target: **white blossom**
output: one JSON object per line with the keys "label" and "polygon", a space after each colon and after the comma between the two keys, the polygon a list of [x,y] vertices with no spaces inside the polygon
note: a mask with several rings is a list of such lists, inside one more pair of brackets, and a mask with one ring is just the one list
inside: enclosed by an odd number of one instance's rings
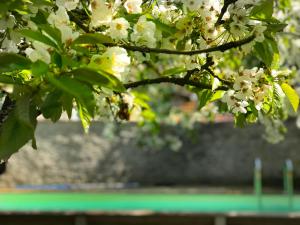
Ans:
{"label": "white blossom", "polygon": [[247,113],[247,109],[245,108],[250,104],[246,101],[240,101],[236,102],[234,106],[232,108],[232,112],[235,113],[240,113],[238,112],[245,114]]}
{"label": "white blossom", "polygon": [[61,7],[65,7],[68,11],[73,10],[78,6],[79,0],[56,0],[56,2],[57,6]]}
{"label": "white blossom", "polygon": [[61,31],[62,37],[62,41],[68,45],[78,37],[79,37],[79,32],[74,32],[71,27],[67,26],[63,26],[65,27],[61,27],[60,29],[62,32]]}
{"label": "white blossom", "polygon": [[19,51],[17,44],[13,41],[6,38],[5,38],[2,43],[1,50],[7,52],[14,53],[18,53]]}
{"label": "white blossom", "polygon": [[191,11],[197,11],[203,3],[203,0],[183,0],[183,4]]}
{"label": "white blossom", "polygon": [[114,39],[119,40],[123,39],[127,39],[128,35],[128,29],[130,28],[130,24],[129,23],[126,19],[122,18],[118,18],[114,20],[110,23],[110,26],[108,30],[109,35]]}
{"label": "white blossom", "polygon": [[26,55],[28,56],[31,61],[35,62],[39,60],[43,61],[48,64],[51,62],[51,57],[48,51],[48,46],[45,45],[40,42],[35,41],[32,43],[34,48],[35,49],[31,48],[27,48],[25,51]]}
{"label": "white blossom", "polygon": [[48,20],[48,22],[58,28],[63,27],[69,24],[70,21],[69,18],[68,14],[65,8],[60,6],[56,12],[52,12],[49,16],[47,20]]}
{"label": "white blossom", "polygon": [[137,14],[142,13],[142,9],[141,6],[143,2],[142,0],[127,0],[124,4],[124,6],[126,9],[128,13],[133,14]]}
{"label": "white blossom", "polygon": [[127,68],[130,64],[130,58],[128,55],[126,50],[122,48],[118,47],[111,47],[106,50],[102,55],[93,55],[90,62],[89,66],[96,69],[100,69],[112,74],[113,75],[117,77],[121,80],[122,80],[122,76],[121,75],[125,72]]}
{"label": "white blossom", "polygon": [[105,0],[92,0],[91,3],[90,8],[92,13],[91,16],[91,20],[90,27],[98,27],[102,25],[107,25],[112,21],[113,17],[113,11],[111,6],[109,6]]}
{"label": "white blossom", "polygon": [[230,33],[235,37],[241,37],[245,36],[245,32],[246,33],[248,29],[244,24],[236,22],[231,22],[229,26],[230,26]]}
{"label": "white blossom", "polygon": [[148,47],[152,47],[152,48],[156,47],[156,40],[155,36],[156,32],[156,25],[151,21],[147,21],[146,17],[145,16],[141,16],[138,21],[136,25],[135,24],[133,32],[131,35],[131,40],[137,44],[139,45],[143,45]]}

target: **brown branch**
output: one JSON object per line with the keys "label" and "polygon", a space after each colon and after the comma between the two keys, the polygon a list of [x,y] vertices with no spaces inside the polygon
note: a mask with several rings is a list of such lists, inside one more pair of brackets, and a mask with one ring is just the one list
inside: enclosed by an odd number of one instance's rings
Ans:
{"label": "brown branch", "polygon": [[[192,86],[197,88],[206,89],[212,89],[212,86],[194,81],[185,79],[186,78],[167,77],[162,77],[158,78],[152,79],[147,79],[135,82],[124,84],[125,89],[136,88],[141,86],[145,86],[153,84],[169,83],[181,86],[185,86],[187,85]],[[216,90],[226,90],[229,88],[222,86],[221,86]]]}
{"label": "brown branch", "polygon": [[73,13],[69,11],[68,13],[70,20],[71,21],[72,21],[80,28],[84,31],[84,32],[89,33],[90,31],[89,27],[82,23],[82,21],[76,17]]}
{"label": "brown branch", "polygon": [[187,71],[186,75],[184,77],[185,80],[189,80],[193,74],[200,71],[198,68],[197,68]]}
{"label": "brown branch", "polygon": [[135,51],[145,53],[156,53],[174,55],[189,55],[189,56],[206,53],[214,52],[219,51],[224,52],[231,49],[235,48],[240,47],[254,40],[255,36],[253,35],[241,40],[229,42],[221,45],[209,48],[197,50],[187,51],[182,51],[165,49],[153,48],[144,47],[119,44],[111,43],[105,43],[104,45],[108,47],[113,47],[117,46],[125,49],[129,51]]}
{"label": "brown branch", "polygon": [[222,24],[223,22],[223,18],[227,10],[231,3],[232,4],[234,3],[238,0],[224,0],[224,4],[221,10],[220,14],[216,23],[215,22],[215,26],[218,26]]}

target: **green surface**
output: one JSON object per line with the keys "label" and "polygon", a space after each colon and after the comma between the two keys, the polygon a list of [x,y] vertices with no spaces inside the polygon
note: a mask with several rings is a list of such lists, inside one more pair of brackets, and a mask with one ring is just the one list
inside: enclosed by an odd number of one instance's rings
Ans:
{"label": "green surface", "polygon": [[120,211],[143,210],[149,210],[157,212],[204,212],[208,213],[221,212],[259,212],[282,213],[300,211],[300,196],[295,196],[291,205],[287,196],[273,195],[267,195],[263,196],[260,203],[257,197],[250,195],[213,195],[173,194],[113,194],[109,193],[105,194],[89,193],[0,193],[0,211]]}

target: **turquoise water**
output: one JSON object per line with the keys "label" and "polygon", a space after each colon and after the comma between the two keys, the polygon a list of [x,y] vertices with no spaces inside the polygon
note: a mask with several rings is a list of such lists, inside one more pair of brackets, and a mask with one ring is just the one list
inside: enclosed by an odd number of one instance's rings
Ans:
{"label": "turquoise water", "polygon": [[157,212],[199,212],[210,213],[219,212],[223,213],[230,212],[254,212],[282,213],[300,211],[300,196],[295,196],[291,205],[287,197],[283,195],[263,195],[260,203],[254,195],[210,195],[188,194],[146,194],[98,193],[50,193],[0,193],[0,211],[45,211],[49,212],[54,211],[120,211],[147,210]]}

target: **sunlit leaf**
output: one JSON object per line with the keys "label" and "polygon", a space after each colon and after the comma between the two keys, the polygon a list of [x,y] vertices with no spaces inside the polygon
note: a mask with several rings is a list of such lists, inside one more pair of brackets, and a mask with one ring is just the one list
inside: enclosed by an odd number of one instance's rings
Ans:
{"label": "sunlit leaf", "polygon": [[299,105],[299,96],[295,90],[288,84],[287,83],[283,83],[281,86],[281,87],[283,91],[287,97],[293,108],[295,112],[297,112]]}

